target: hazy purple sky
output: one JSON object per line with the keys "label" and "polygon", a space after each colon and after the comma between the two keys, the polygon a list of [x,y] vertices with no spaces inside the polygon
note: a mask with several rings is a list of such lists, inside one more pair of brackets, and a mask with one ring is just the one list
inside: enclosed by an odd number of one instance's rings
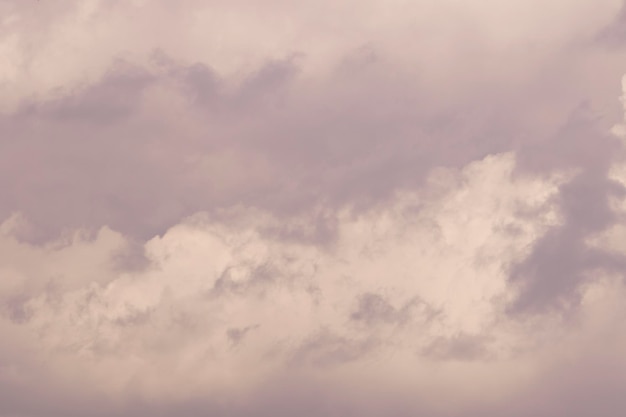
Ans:
{"label": "hazy purple sky", "polygon": [[626,414],[626,152],[626,77],[626,5],[613,0],[0,0],[0,417],[614,417]]}

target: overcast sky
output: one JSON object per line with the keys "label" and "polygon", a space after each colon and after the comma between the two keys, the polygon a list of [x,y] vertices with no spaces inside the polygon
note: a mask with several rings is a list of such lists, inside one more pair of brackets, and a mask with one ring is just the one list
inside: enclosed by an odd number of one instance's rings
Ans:
{"label": "overcast sky", "polygon": [[626,152],[626,5],[613,0],[0,0],[0,417],[530,417],[612,417],[626,414]]}

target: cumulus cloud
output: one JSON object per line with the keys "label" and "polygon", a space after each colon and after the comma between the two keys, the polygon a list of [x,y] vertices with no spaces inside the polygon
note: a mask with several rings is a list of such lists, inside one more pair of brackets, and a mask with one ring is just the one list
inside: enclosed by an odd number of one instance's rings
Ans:
{"label": "cumulus cloud", "polygon": [[[461,171],[444,171],[431,178],[422,194],[409,194],[397,199],[392,206],[358,217],[346,212],[338,214],[338,237],[330,248],[264,235],[261,231],[279,221],[273,217],[251,212],[230,226],[212,220],[208,214],[198,214],[144,244],[149,266],[139,271],[119,271],[113,262],[116,253],[129,244],[121,234],[105,228],[93,236],[78,233],[44,247],[18,241],[13,232],[19,218],[9,220],[3,224],[4,268],[11,277],[3,292],[7,335],[22,332],[39,340],[40,346],[30,353],[37,359],[48,359],[43,367],[50,378],[68,378],[70,387],[87,378],[96,391],[123,397],[128,389],[137,391],[140,398],[182,400],[215,390],[227,396],[256,395],[266,381],[297,377],[297,384],[314,384],[317,378],[339,379],[334,383],[354,385],[359,372],[366,371],[371,379],[381,372],[401,372],[398,356],[416,368],[405,376],[424,383],[421,371],[431,358],[462,361],[480,359],[466,349],[483,349],[495,358],[508,358],[512,353],[512,335],[506,331],[492,332],[498,320],[503,319],[501,298],[507,298],[506,265],[525,254],[526,247],[551,224],[553,214],[547,206],[544,219],[521,220],[515,215],[516,209],[540,210],[557,188],[557,183],[513,180],[514,158],[505,154],[479,161]],[[472,215],[461,209],[471,203]],[[483,343],[483,347],[468,347],[468,343]],[[28,370],[20,367],[16,372],[28,374]]]}
{"label": "cumulus cloud", "polygon": [[623,324],[624,219],[624,117],[618,99],[626,55],[621,45],[624,7],[619,0],[480,1],[306,1],[123,1],[76,0],[61,2],[0,0],[0,416],[147,415],[298,416],[560,416],[617,415],[626,407],[618,388],[624,384]]}

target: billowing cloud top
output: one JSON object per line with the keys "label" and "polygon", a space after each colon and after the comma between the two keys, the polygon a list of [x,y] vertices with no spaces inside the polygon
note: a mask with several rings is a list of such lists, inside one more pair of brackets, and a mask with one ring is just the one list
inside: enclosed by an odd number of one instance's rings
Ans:
{"label": "billowing cloud top", "polygon": [[626,413],[626,335],[624,298],[626,294],[626,163],[624,159],[626,79],[626,7],[618,0],[384,0],[307,1],[195,0],[0,0],[0,417],[120,416],[236,416],[613,417]]}

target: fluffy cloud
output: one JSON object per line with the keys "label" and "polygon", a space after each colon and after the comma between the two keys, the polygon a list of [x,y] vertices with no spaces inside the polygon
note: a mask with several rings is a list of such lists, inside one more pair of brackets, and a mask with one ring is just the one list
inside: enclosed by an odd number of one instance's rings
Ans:
{"label": "fluffy cloud", "polygon": [[616,100],[626,57],[622,48],[623,6],[619,1],[387,1],[308,2],[198,1],[8,1],[0,2],[0,310],[0,416],[162,415],[277,416],[300,415],[553,416],[616,415],[626,407],[618,388],[625,382],[623,322],[624,217],[623,116]]}
{"label": "fluffy cloud", "polygon": [[[556,220],[556,214],[547,201],[558,189],[558,181],[513,180],[514,158],[504,153],[472,164],[461,171],[444,170],[431,177],[422,193],[399,196],[392,206],[366,214],[337,213],[338,237],[329,248],[268,236],[261,232],[274,228],[279,219],[254,212],[237,216],[238,221],[228,226],[200,213],[144,244],[149,266],[136,272],[118,271],[114,261],[129,245],[122,235],[104,227],[95,237],[79,233],[43,247],[17,241],[14,235],[19,217],[3,224],[3,275],[10,277],[2,292],[6,313],[3,325],[15,352],[6,354],[5,360],[12,364],[26,346],[51,379],[62,378],[71,387],[86,379],[94,391],[123,398],[128,390],[137,392],[140,398],[182,400],[224,391],[224,402],[246,395],[261,395],[263,381],[295,377],[297,383],[311,383],[320,377],[338,384],[356,385],[360,374],[369,379],[388,374],[406,390],[407,379],[426,384],[423,372],[435,362],[508,361],[518,347],[532,344],[516,340],[521,336],[499,322],[506,319],[502,309],[509,294],[505,279],[509,263],[525,255],[528,246]],[[8,375],[8,383],[36,377],[43,369],[14,365],[15,376]],[[515,211],[523,209],[544,213],[522,221]],[[311,222],[308,217],[287,226],[299,229]],[[464,386],[455,386],[465,396]]]}

